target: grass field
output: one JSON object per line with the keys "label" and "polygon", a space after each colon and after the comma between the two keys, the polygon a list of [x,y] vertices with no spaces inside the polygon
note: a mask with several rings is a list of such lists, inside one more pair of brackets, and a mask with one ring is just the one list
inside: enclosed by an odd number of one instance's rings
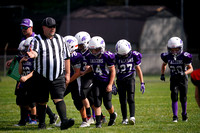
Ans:
{"label": "grass field", "polygon": [[[169,77],[166,78],[166,82],[162,82],[159,80],[159,76],[145,76],[144,79],[146,83],[146,92],[142,95],[139,89],[139,85],[138,78],[136,78],[136,93],[135,97],[136,105],[136,125],[122,125],[121,123],[122,119],[119,102],[118,95],[113,96],[112,102],[116,111],[118,115],[115,126],[108,127],[107,124],[103,124],[102,129],[96,129],[94,125],[88,128],[79,128],[81,122],[81,118],[79,112],[75,108],[71,99],[71,95],[65,96],[65,102],[67,106],[67,117],[75,119],[75,125],[71,128],[66,131],[62,131],[58,128],[48,126],[46,127],[51,129],[47,130],[38,130],[37,126],[29,125],[22,127],[18,127],[12,126],[17,123],[20,117],[19,113],[19,109],[15,102],[16,98],[14,94],[14,89],[16,81],[8,77],[1,77],[0,84],[0,132],[8,132],[12,133],[17,132],[21,133],[26,132],[34,133],[37,132],[49,133],[56,132],[56,133],[61,132],[79,133],[86,132],[112,132],[116,133],[123,132],[141,132],[157,132],[168,133],[177,132],[183,133],[187,132],[194,133],[200,132],[200,110],[197,105],[194,96],[194,87],[189,79],[188,96],[188,109],[187,109],[189,120],[188,118],[188,122],[182,122],[181,113],[181,105],[179,101],[178,115],[179,119],[178,123],[172,123],[172,114],[170,94],[169,85]],[[104,106],[103,106],[102,110],[108,122],[109,119],[109,115]],[[53,111],[57,113],[54,105],[52,101],[49,101],[48,106],[49,104]],[[46,122],[48,125],[49,121],[48,115],[46,118]]]}

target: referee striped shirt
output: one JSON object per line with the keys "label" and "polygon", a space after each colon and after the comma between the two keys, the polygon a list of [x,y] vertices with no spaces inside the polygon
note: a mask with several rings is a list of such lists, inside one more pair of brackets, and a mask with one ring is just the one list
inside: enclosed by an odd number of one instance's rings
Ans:
{"label": "referee striped shirt", "polygon": [[58,78],[62,73],[63,75],[64,65],[64,60],[71,58],[68,50],[65,44],[63,37],[56,33],[52,39],[47,38],[43,35],[38,35],[33,39],[32,44],[31,46],[32,50],[36,51],[38,54],[37,58],[35,58],[34,65],[34,70],[45,77],[51,81]]}

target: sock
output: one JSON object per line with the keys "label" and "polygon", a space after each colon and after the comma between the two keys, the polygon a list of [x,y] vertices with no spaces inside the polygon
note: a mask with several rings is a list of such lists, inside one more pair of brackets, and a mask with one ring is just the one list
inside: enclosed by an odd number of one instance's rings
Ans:
{"label": "sock", "polygon": [[182,115],[186,115],[187,113],[187,102],[181,102],[182,110]]}
{"label": "sock", "polygon": [[62,101],[64,100],[60,101],[56,103],[55,103],[57,111],[60,117],[61,121],[62,122],[66,120],[67,120],[66,113],[66,106],[64,101]]}
{"label": "sock", "polygon": [[96,120],[96,124],[102,123],[101,122],[101,115],[97,115],[95,116]]}
{"label": "sock", "polygon": [[95,118],[95,112],[93,108],[92,109],[93,118]]}
{"label": "sock", "polygon": [[37,109],[38,107],[38,113],[39,125],[45,125],[46,109],[46,105],[42,105],[38,104]]}
{"label": "sock", "polygon": [[36,120],[36,115],[32,115],[31,113],[30,118],[31,116],[31,120]]}
{"label": "sock", "polygon": [[88,118],[92,117],[91,116],[91,113],[90,108],[86,108],[86,113]]}
{"label": "sock", "polygon": [[87,122],[87,119],[86,118],[82,118],[83,123],[84,122]]}
{"label": "sock", "polygon": [[28,116],[28,110],[27,112],[26,108],[22,107],[20,107],[20,118],[21,116],[20,121],[24,124],[26,124],[26,120]]}
{"label": "sock", "polygon": [[174,117],[175,116],[179,116],[177,115],[178,113],[178,102],[172,102],[172,109]]}
{"label": "sock", "polygon": [[49,116],[49,118],[53,118],[55,115],[52,111],[48,105],[47,106],[46,112]]}

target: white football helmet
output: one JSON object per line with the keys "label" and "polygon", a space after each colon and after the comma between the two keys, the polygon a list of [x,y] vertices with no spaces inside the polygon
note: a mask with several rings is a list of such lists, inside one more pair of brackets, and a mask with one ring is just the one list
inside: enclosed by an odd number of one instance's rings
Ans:
{"label": "white football helmet", "polygon": [[[95,36],[91,38],[89,42],[89,46],[88,47],[91,53],[92,54],[96,56],[97,56],[104,53],[105,51],[105,42],[103,38],[99,36]],[[96,53],[93,53],[92,50],[98,50],[96,49],[100,49],[100,51]]]}
{"label": "white football helmet", "polygon": [[34,37],[28,37],[25,41],[24,45],[25,47],[29,47],[31,42],[33,38]]}
{"label": "white football helmet", "polygon": [[18,47],[19,52],[20,51],[24,51],[25,49],[25,45],[24,47],[25,40],[21,41]]}
{"label": "white football helmet", "polygon": [[[167,46],[168,52],[174,54],[172,55],[177,55],[182,53],[183,51],[183,41],[178,37],[173,37],[169,39],[168,42]],[[174,53],[171,49],[173,48],[179,48],[179,51],[175,52]]]}
{"label": "white football helmet", "polygon": [[78,32],[75,36],[75,37],[78,41],[78,45],[79,45],[83,44],[84,48],[83,50],[84,50],[88,47],[89,41],[91,38],[89,34],[90,33],[88,33],[84,31],[82,31]]}
{"label": "white football helmet", "polygon": [[126,41],[128,40],[122,39],[120,40],[116,43],[115,49],[118,55],[119,55],[123,56],[128,54],[131,50],[132,49],[131,46],[130,42]]}
{"label": "white football helmet", "polygon": [[78,43],[77,39],[73,36],[67,35],[69,36],[65,36],[64,39],[67,47],[71,55],[77,48],[78,50]]}

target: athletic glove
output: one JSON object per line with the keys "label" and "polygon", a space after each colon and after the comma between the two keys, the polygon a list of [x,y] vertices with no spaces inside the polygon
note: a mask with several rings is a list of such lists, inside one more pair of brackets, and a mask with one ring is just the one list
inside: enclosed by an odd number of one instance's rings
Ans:
{"label": "athletic glove", "polygon": [[141,83],[141,86],[140,90],[142,93],[142,95],[145,91],[145,83]]}
{"label": "athletic glove", "polygon": [[113,84],[112,87],[112,93],[113,95],[117,95],[117,88],[115,84]]}
{"label": "athletic glove", "polygon": [[161,74],[160,80],[165,81],[165,78],[164,74]]}

